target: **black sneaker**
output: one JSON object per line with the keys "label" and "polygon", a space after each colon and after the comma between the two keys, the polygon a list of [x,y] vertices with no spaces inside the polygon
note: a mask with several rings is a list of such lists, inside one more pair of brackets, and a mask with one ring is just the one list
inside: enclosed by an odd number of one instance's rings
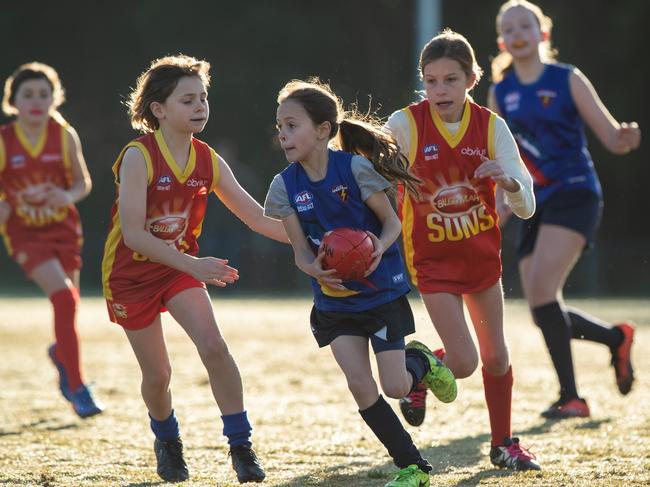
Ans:
{"label": "black sneaker", "polygon": [[170,482],[179,482],[189,479],[188,469],[183,457],[183,446],[181,438],[167,441],[163,441],[156,438],[154,442],[154,450],[157,461],[157,474],[164,480]]}
{"label": "black sneaker", "polygon": [[490,459],[492,464],[502,468],[506,468],[518,471],[531,470],[542,470],[536,459],[535,455],[526,448],[519,444],[519,439],[515,437],[505,439],[503,445],[496,446],[492,446],[490,452]]}
{"label": "black sneaker", "polygon": [[232,446],[228,454],[231,458],[233,468],[236,472],[239,483],[254,482],[262,482],[265,478],[265,472],[253,449],[250,447],[244,445]]}

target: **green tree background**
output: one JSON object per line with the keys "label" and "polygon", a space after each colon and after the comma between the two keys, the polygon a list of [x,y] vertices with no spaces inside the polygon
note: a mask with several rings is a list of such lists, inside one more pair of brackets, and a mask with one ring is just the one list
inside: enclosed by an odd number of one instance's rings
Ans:
{"label": "green tree background", "polygon": [[[243,186],[261,203],[273,176],[287,164],[275,140],[276,93],[288,79],[317,75],[328,82],[347,104],[357,102],[361,110],[370,107],[384,117],[416,99],[414,80],[416,58],[414,4],[412,0],[251,1],[231,2],[198,0],[189,2],[143,0],[133,1],[93,2],[3,2],[0,18],[0,76],[6,78],[19,64],[37,59],[57,68],[68,94],[61,112],[79,132],[95,186],[90,196],[79,204],[86,238],[82,284],[86,292],[99,291],[101,258],[114,194],[111,166],[122,147],[138,134],[132,131],[123,104],[138,75],[157,57],[180,52],[203,58],[212,63],[211,118],[200,138],[211,144],[229,163]],[[577,65],[589,77],[612,114],[620,121],[637,120],[647,131],[649,103],[647,91],[650,3],[640,0],[613,2],[604,0],[550,1],[538,2],[555,23],[553,39],[562,61]],[[585,254],[569,282],[569,293],[647,295],[650,291],[649,169],[647,144],[625,158],[608,154],[590,133],[591,148],[607,200],[597,248]],[[294,268],[291,249],[250,232],[215,199],[210,204],[201,241],[201,254],[228,257],[243,276],[234,288],[218,293],[263,292],[308,292],[307,279]],[[444,0],[443,25],[465,34],[475,47],[480,65],[489,73],[489,58],[496,53],[494,18],[501,1]],[[33,289],[4,251],[0,257],[0,290],[6,293]],[[517,296],[519,289],[512,250],[513,228],[506,228],[504,244],[504,281],[507,292]],[[484,103],[489,82],[488,73],[473,93],[478,103]]]}

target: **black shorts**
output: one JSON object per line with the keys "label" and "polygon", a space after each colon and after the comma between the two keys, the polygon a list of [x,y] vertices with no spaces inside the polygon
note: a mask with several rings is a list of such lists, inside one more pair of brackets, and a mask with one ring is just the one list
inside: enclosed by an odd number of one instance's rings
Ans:
{"label": "black shorts", "polygon": [[395,300],[365,311],[355,312],[321,311],[313,307],[310,318],[312,332],[319,346],[324,347],[328,345],[339,336],[353,336],[370,337],[386,326],[386,342],[398,342],[406,336],[415,332],[415,325],[411,307],[405,294]]}
{"label": "black shorts", "polygon": [[552,194],[548,199],[538,206],[532,218],[520,221],[519,234],[517,246],[517,255],[519,260],[533,252],[540,226],[543,224],[556,225],[573,230],[583,235],[586,240],[585,248],[592,248],[597,231],[599,227],[603,208],[603,200],[598,194],[586,189],[579,189],[567,191],[560,191]]}

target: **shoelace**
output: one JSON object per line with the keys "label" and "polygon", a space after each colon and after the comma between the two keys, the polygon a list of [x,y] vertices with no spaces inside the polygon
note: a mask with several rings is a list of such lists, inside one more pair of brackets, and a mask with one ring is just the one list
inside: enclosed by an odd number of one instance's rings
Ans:
{"label": "shoelace", "polygon": [[524,460],[528,461],[531,460],[536,459],[536,456],[527,448],[519,444],[519,440],[513,437],[513,441],[511,445],[507,447],[507,451],[510,456],[515,458],[519,460]]}
{"label": "shoelace", "polygon": [[[237,450],[237,455],[240,459],[245,461],[249,461],[253,463],[258,463],[258,460],[252,449],[246,448],[242,448]],[[233,451],[229,451],[229,455],[231,456]]]}
{"label": "shoelace", "polygon": [[426,403],[426,394],[427,390],[425,386],[420,382],[415,388],[408,396],[410,403],[413,408],[420,408],[425,407]]}

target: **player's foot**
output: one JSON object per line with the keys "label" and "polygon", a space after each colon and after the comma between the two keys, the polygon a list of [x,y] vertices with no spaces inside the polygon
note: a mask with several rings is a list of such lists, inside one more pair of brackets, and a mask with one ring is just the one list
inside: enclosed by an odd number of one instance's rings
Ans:
{"label": "player's foot", "polygon": [[419,382],[415,387],[412,392],[405,397],[399,400],[400,409],[407,423],[413,426],[419,426],[424,422],[426,410],[426,401],[427,387],[423,382]]}
{"label": "player's foot", "polygon": [[189,477],[187,466],[183,457],[183,444],[180,437],[176,439],[167,441],[160,440],[156,438],[154,442],[154,450],[157,461],[157,474],[164,480],[170,482],[180,482],[188,479]]}
{"label": "player's foot", "polygon": [[87,386],[82,384],[71,396],[70,400],[77,415],[84,419],[98,414],[102,413],[104,409],[104,405],[99,401],[94,398],[90,390]]}
{"label": "player's foot", "polygon": [[573,398],[566,400],[561,399],[555,402],[544,411],[541,414],[542,417],[553,419],[561,419],[577,417],[590,417],[590,410],[585,400],[580,398]]}
{"label": "player's foot", "polygon": [[503,444],[498,446],[492,446],[490,452],[490,459],[492,464],[501,468],[506,468],[519,471],[530,470],[542,470],[536,459],[535,455],[529,451],[526,447],[520,445],[518,438],[514,437],[505,439]]}
{"label": "player's foot", "polygon": [[233,468],[236,472],[239,483],[254,482],[262,482],[265,478],[265,472],[263,467],[252,448],[244,445],[232,446],[229,453],[231,459]]}
{"label": "player's foot", "polygon": [[417,465],[413,464],[406,467],[398,471],[395,478],[386,484],[385,487],[429,487],[430,483],[429,477],[429,473],[422,471]]}
{"label": "player's foot", "polygon": [[611,362],[615,370],[616,382],[620,393],[624,395],[628,394],[631,390],[634,379],[634,373],[631,361],[631,349],[635,330],[634,326],[628,323],[622,323],[614,326],[620,330],[623,336],[623,341],[616,349],[612,351],[612,357]]}
{"label": "player's foot", "polygon": [[69,389],[69,384],[66,372],[62,362],[57,359],[55,351],[56,351],[56,344],[52,344],[48,349],[48,355],[50,359],[54,365],[57,369],[59,376],[59,388],[61,393],[66,400],[71,401],[71,397],[72,395]]}
{"label": "player's foot", "polygon": [[406,350],[413,349],[420,351],[427,359],[429,363],[429,370],[421,380],[441,402],[448,403],[454,401],[457,396],[457,384],[452,372],[446,367],[444,363],[435,356],[428,347],[420,342],[413,340],[406,345]]}

